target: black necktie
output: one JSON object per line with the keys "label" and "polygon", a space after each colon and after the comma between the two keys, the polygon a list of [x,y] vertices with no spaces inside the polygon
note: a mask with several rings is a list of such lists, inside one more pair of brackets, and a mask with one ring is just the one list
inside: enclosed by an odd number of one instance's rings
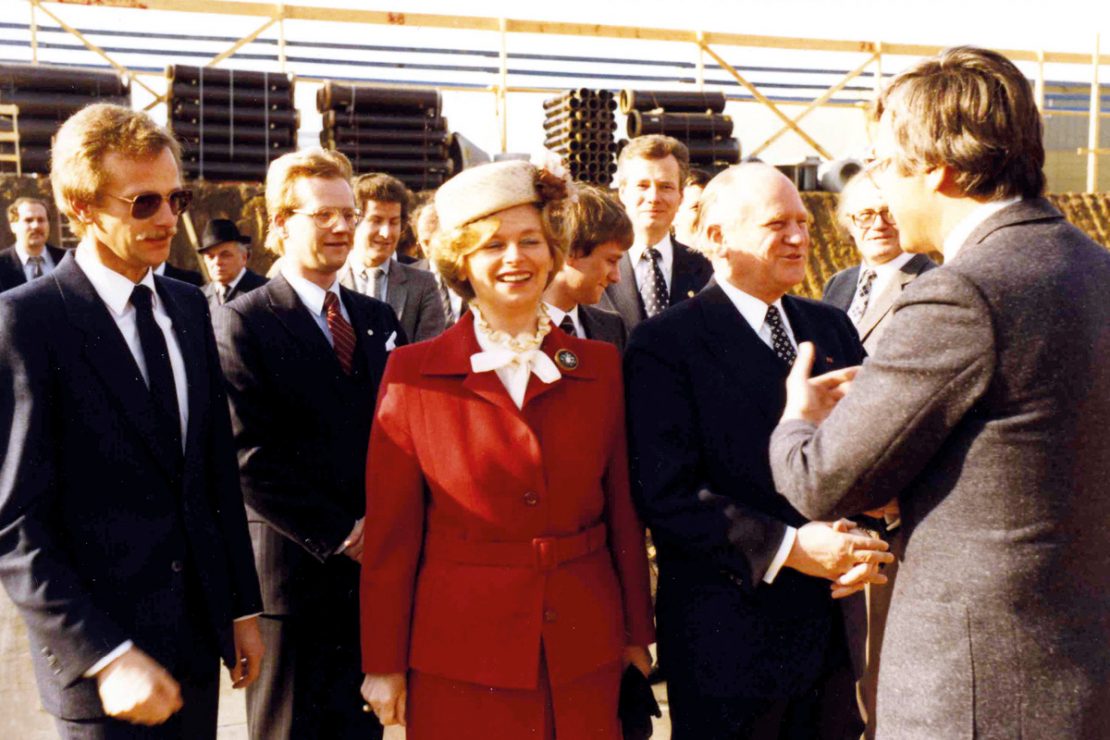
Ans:
{"label": "black necktie", "polygon": [[662,254],[653,247],[648,247],[643,254],[651,260],[651,273],[641,287],[641,293],[647,317],[653,317],[668,307],[669,301],[666,283],[661,267]]}
{"label": "black necktie", "polygon": [[568,312],[563,318],[558,327],[564,332],[570,336],[575,337],[578,335],[571,315]]}
{"label": "black necktie", "polygon": [[176,452],[181,453],[181,422],[175,383],[166,340],[153,315],[153,295],[150,289],[144,285],[136,285],[129,300],[136,311],[136,322],[141,346],[147,370],[149,390],[155,408],[159,427],[172,439]]}
{"label": "black necktie", "polygon": [[796,352],[786,332],[780,312],[776,306],[772,305],[767,308],[766,323],[770,327],[772,339],[772,348],[777,356],[788,365],[792,365],[796,357]]}

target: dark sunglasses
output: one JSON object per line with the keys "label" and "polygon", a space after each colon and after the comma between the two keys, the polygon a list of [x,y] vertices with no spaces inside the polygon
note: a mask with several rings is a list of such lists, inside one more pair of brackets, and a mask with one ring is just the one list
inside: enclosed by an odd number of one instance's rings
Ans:
{"label": "dark sunglasses", "polygon": [[193,198],[192,190],[180,189],[171,192],[167,197],[157,193],[143,193],[131,198],[127,198],[111,194],[109,196],[130,205],[130,213],[133,218],[141,220],[150,218],[158,212],[164,200],[168,203],[173,216],[178,216],[189,207]]}

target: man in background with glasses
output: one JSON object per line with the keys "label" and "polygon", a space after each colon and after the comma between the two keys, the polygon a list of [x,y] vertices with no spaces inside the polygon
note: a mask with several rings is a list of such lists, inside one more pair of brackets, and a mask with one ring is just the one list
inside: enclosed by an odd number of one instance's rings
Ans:
{"label": "man in background with glasses", "polygon": [[205,299],[198,289],[153,275],[152,268],[165,261],[180,216],[192,195],[182,188],[178,143],[145,114],[102,103],[82,109],[60,128],[53,147],[51,179],[56,202],[80,239],[79,247],[49,275],[3,294],[0,307],[0,578],[27,625],[42,700],[64,738],[139,737],[132,724],[160,726],[142,737],[215,738],[220,657],[229,665],[235,686],[248,686],[257,676],[263,652],[255,616],[262,608],[236,472],[222,378]]}
{"label": "man in background with glasses", "polygon": [[247,692],[248,731],[255,740],[291,738],[381,738],[382,729],[373,713],[363,711],[359,641],[359,568],[365,500],[366,454],[378,388],[389,351],[404,341],[404,334],[389,305],[341,286],[337,278],[350,253],[359,216],[351,186],[351,164],[341,153],[314,148],[283,155],[270,164],[265,188],[269,225],[265,246],[282,257],[280,271],[269,283],[221,307],[215,314],[215,329],[229,396],[240,475],[265,605],[260,625],[268,657],[260,678]]}
{"label": "man in background with glasses", "polygon": [[[850,235],[862,258],[862,264],[843,270],[832,277],[824,287],[823,300],[847,312],[857,329],[866,352],[875,353],[881,336],[891,317],[893,304],[914,279],[937,266],[927,255],[902,252],[897,225],[881,193],[870,176],[865,173],[850,180],[840,194],[836,210],[838,223]],[[897,559],[883,567],[888,583],[867,585],[864,593],[843,602],[850,651],[857,680],[857,692],[868,739],[875,737],[875,715],[877,684],[885,624],[898,567]],[[874,511],[875,518],[861,518],[860,523],[879,533],[891,546],[891,552],[900,557],[904,545],[896,500],[885,511]]]}

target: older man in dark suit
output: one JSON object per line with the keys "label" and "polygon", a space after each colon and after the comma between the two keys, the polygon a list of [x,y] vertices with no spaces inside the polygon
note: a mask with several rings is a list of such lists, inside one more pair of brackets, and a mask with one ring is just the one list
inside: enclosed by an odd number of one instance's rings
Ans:
{"label": "older man in dark suit", "polygon": [[247,267],[251,254],[251,238],[240,233],[234,221],[227,219],[211,219],[205,227],[198,251],[204,261],[210,280],[202,289],[214,313],[217,306],[224,304],[265,284],[268,280]]}
{"label": "older man in dark suit", "polygon": [[807,381],[808,348],[791,375],[788,405],[770,447],[776,483],[805,515],[820,517],[854,514],[898,496],[907,543],[886,629],[878,701],[878,736],[904,738],[1038,737],[1102,738],[1110,724],[1110,499],[1110,305],[1110,254],[1071,225],[1040,196],[1044,186],[1041,118],[1026,78],[1013,64],[995,52],[961,47],[920,63],[895,79],[882,95],[874,175],[899,225],[903,249],[917,253],[942,247],[946,264],[916,280],[898,301],[882,343],[858,374],[846,398],[837,375]]}
{"label": "older man in dark suit", "polygon": [[250,737],[262,740],[317,738],[381,738],[382,729],[374,715],[362,711],[358,613],[359,556],[361,552],[366,454],[377,391],[389,350],[404,340],[403,331],[387,304],[340,287],[336,276],[348,257],[357,220],[348,160],[340,153],[311,148],[282,156],[271,164],[267,178],[268,246],[282,256],[281,272],[266,285],[225,305],[217,312],[215,328],[232,410],[233,430],[264,603],[261,627],[269,658],[260,679],[246,694]]}
{"label": "older man in dark suit", "polygon": [[20,197],[10,204],[7,211],[10,228],[16,240],[12,247],[0,253],[0,292],[50,274],[61,262],[65,254],[64,250],[46,243],[50,232],[48,213],[44,202],[34,198]]}
{"label": "older man in dark suit", "polygon": [[820,347],[820,364],[827,369],[856,365],[864,356],[854,329],[841,310],[784,294],[803,280],[809,243],[808,215],[794,186],[773,167],[747,163],[722,172],[706,188],[699,217],[699,242],[712,255],[716,285],[634,329],[625,356],[628,423],[634,496],[657,546],[659,573],[657,608],[659,661],[666,679],[675,739],[753,737],[845,737],[856,719],[843,624],[832,596],[846,595],[861,586],[869,564],[891,560],[884,542],[854,530],[850,522],[810,522],[776,493],[766,456],[767,444],[784,402],[783,384],[798,342],[813,341]]}
{"label": "older man in dark suit", "polygon": [[596,307],[607,287],[620,282],[619,261],[633,242],[632,226],[622,206],[601,189],[579,184],[576,199],[568,214],[570,244],[563,266],[554,276],[544,295],[545,306],[553,323],[571,335],[610,342],[623,352],[627,338],[627,331],[619,315]]}
{"label": "older man in dark suit", "polygon": [[256,615],[261,606],[234,459],[220,367],[205,301],[197,289],[151,274],[168,253],[178,217],[192,195],[182,188],[177,141],[145,115],[112,105],[92,105],[75,114],[59,130],[53,148],[51,178],[57,202],[82,241],[51,275],[4,294],[0,305],[0,578],[27,625],[41,698],[65,738],[215,738],[219,658],[229,663],[237,687],[256,679],[262,654]]}
{"label": "older man in dark suit", "polygon": [[689,154],[684,144],[669,136],[649,135],[632,139],[622,150],[618,160],[616,177],[619,197],[633,225],[635,238],[632,246],[619,262],[620,280],[606,289],[602,307],[619,313],[629,332],[641,321],[693,296],[704,287],[712,275],[712,267],[703,255],[671,238],[671,227],[682,199],[682,185],[689,171]]}

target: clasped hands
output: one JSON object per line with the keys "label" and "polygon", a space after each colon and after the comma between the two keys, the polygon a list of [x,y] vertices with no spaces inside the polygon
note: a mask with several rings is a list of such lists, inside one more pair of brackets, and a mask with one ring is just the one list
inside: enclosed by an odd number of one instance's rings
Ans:
{"label": "clasped hands", "polygon": [[881,566],[894,560],[894,555],[888,552],[889,546],[886,542],[858,528],[855,523],[844,518],[834,523],[809,522],[798,529],[793,546],[783,565],[808,575],[831,580],[832,598],[843,598],[859,591],[867,584],[885,584],[888,578],[879,571]]}

